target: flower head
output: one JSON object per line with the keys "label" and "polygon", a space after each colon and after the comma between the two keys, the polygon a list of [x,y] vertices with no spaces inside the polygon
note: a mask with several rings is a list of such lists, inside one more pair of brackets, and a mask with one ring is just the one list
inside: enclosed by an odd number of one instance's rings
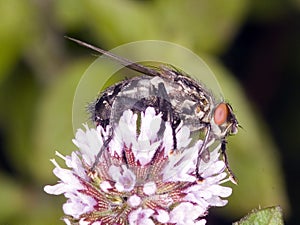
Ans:
{"label": "flower head", "polygon": [[171,123],[163,121],[160,114],[156,114],[154,108],[148,107],[145,112],[138,115],[129,110],[125,111],[113,131],[113,137],[104,151],[98,163],[94,166],[97,155],[109,135],[109,127],[105,128],[99,126],[95,129],[85,126],[85,130],[78,130],[73,141],[79,150],[65,157],[57,153],[60,157],[64,159],[68,169],[61,168],[55,160],[51,160],[55,166],[53,172],[61,180],[53,186],[47,185],[44,189],[47,193],[57,195],[64,194],[68,200],[63,206],[66,224],[88,224],[92,225],[111,224],[205,224],[205,216],[209,208],[213,206],[223,206],[227,204],[225,198],[231,195],[232,189],[220,185],[228,180],[224,162],[219,159],[219,145],[210,152],[210,160],[206,162],[201,162],[199,172],[203,178],[202,182],[197,181],[195,174],[196,163],[198,152],[203,140],[191,141],[189,128],[180,124],[176,130],[177,149],[173,150],[173,140]]}

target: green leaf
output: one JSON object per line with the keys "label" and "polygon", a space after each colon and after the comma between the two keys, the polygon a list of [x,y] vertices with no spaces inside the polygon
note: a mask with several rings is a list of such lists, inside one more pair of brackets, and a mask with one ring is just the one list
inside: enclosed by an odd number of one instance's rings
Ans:
{"label": "green leaf", "polygon": [[235,225],[254,225],[252,224],[259,225],[283,225],[284,223],[283,221],[282,210],[280,206],[276,206],[264,209],[254,210],[246,216],[239,221],[232,224]]}

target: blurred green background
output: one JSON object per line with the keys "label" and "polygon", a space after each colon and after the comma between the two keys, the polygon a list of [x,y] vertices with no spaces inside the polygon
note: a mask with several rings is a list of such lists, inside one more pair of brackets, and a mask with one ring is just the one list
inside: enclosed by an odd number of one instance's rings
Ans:
{"label": "blurred green background", "polygon": [[66,35],[86,41],[108,50],[121,44],[138,40],[151,39],[165,40],[185,46],[204,58],[217,76],[227,100],[231,103],[243,128],[236,136],[229,138],[228,154],[231,166],[239,180],[239,186],[233,186],[233,193],[226,207],[211,210],[207,224],[229,224],[249,212],[252,208],[279,205],[283,207],[286,224],[297,224],[296,212],[300,212],[299,145],[300,109],[299,105],[300,57],[300,0],[232,0],[228,1],[216,0],[190,0],[186,1],[172,0],[115,0],[111,1],[97,0],[35,0],[0,0],[0,109],[0,224],[26,224],[31,225],[64,224],[59,219],[63,214],[61,207],[65,199],[61,197],[49,196],[42,191],[45,184],[53,184],[57,181],[52,172],[53,166],[49,160],[57,149],[64,154],[70,154],[75,148],[72,144],[72,103],[75,90],[79,80],[86,69],[95,59],[94,53],[65,39]]}

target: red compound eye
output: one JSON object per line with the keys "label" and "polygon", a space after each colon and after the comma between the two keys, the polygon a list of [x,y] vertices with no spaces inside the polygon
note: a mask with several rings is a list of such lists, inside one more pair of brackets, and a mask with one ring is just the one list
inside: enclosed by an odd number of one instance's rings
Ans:
{"label": "red compound eye", "polygon": [[229,112],[228,107],[226,103],[220,103],[216,108],[214,114],[214,120],[217,125],[221,125],[222,124],[227,120]]}

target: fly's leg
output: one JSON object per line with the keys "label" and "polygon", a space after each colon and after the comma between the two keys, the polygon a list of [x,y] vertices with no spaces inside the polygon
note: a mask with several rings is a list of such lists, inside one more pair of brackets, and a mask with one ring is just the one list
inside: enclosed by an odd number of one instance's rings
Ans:
{"label": "fly's leg", "polygon": [[108,128],[110,129],[109,134],[109,135],[105,141],[104,139],[104,142],[97,155],[96,156],[95,160],[90,170],[91,170],[92,173],[96,171],[95,170],[97,166],[104,151],[105,151],[113,137],[113,135],[112,128]]}
{"label": "fly's leg", "polygon": [[209,160],[210,155],[209,151],[206,147],[207,144],[209,139],[211,128],[209,123],[205,123],[204,125],[207,129],[207,131],[200,149],[199,148],[198,153],[196,165],[196,176],[199,181],[202,181],[203,179],[200,174],[199,171],[200,163],[202,159],[204,162],[208,162]]}
{"label": "fly's leg", "polygon": [[163,113],[162,118],[164,121],[170,121],[172,130],[173,146],[173,150],[176,150],[177,148],[176,129],[180,123],[180,119],[179,118],[174,111],[171,102],[170,104],[170,99],[164,84],[161,81],[158,85],[158,89],[157,93],[158,99],[158,103],[159,111]]}
{"label": "fly's leg", "polygon": [[237,184],[237,179],[230,167],[229,165],[228,158],[226,153],[226,149],[227,141],[224,139],[222,139],[221,144],[221,152],[223,156],[223,159],[225,163],[226,168],[229,174],[229,179],[230,179],[232,183]]}

